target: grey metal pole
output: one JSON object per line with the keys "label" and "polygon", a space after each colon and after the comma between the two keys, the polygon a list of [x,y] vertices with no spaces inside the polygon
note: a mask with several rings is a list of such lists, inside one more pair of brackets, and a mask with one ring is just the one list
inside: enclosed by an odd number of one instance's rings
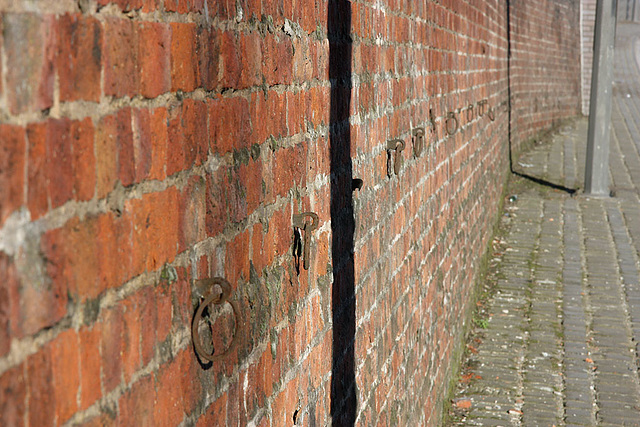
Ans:
{"label": "grey metal pole", "polygon": [[591,89],[589,121],[587,147],[587,157],[585,173],[585,193],[597,196],[609,196],[608,168],[611,113],[612,85],[615,33],[617,4],[617,0],[598,0],[596,10],[595,37]]}

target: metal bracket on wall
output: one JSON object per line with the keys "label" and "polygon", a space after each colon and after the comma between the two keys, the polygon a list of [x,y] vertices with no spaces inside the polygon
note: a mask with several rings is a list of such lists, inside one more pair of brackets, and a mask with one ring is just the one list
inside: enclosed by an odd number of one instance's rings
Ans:
{"label": "metal bracket on wall", "polygon": [[488,103],[488,100],[485,99],[478,102],[478,114],[480,117],[484,116],[484,115],[486,111],[486,107]]}
{"label": "metal bracket on wall", "polygon": [[[303,259],[303,265],[305,270],[309,269],[310,248],[312,231],[318,228],[319,218],[317,214],[313,212],[305,212],[303,213],[293,215],[293,226],[303,231],[304,233],[303,242],[303,251],[302,255]],[[301,257],[299,243],[294,245],[294,254],[297,258]],[[312,219],[309,223],[308,219]]]}
{"label": "metal bracket on wall", "polygon": [[[230,284],[226,279],[219,277],[197,280],[194,282],[197,288],[203,291],[204,298],[199,305],[194,315],[191,328],[193,345],[196,352],[201,358],[213,362],[220,360],[235,347],[240,326],[238,317],[239,311],[237,304],[230,299],[232,288]],[[227,302],[231,305],[234,315],[236,331],[229,346],[221,354],[215,354],[215,349],[210,353],[206,351],[203,345],[199,330],[204,311],[210,304],[218,305],[222,305]]]}
{"label": "metal bracket on wall", "polygon": [[[400,139],[392,139],[387,142],[387,151],[388,155],[387,164],[387,173],[390,178],[394,173],[398,175],[402,166],[402,157],[401,153],[405,148],[405,142]],[[392,155],[392,151],[395,151],[395,155]],[[393,158],[393,167],[391,166],[392,162],[392,156]]]}
{"label": "metal bracket on wall", "polygon": [[418,127],[413,130],[414,144],[414,153],[415,157],[420,157],[424,149],[425,141],[425,129],[422,127]]}

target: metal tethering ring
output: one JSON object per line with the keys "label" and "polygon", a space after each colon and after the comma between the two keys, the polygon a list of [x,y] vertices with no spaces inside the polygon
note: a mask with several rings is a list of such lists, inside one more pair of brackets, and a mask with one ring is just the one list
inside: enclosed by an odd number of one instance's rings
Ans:
{"label": "metal tethering ring", "polygon": [[[235,345],[239,327],[238,318],[239,311],[235,302],[229,299],[231,295],[232,289],[230,283],[224,278],[217,277],[210,279],[205,279],[199,282],[211,287],[207,297],[199,305],[194,316],[192,324],[192,340],[197,354],[202,358],[212,362],[218,361],[231,351]],[[210,304],[221,305],[226,302],[230,303],[233,310],[234,314],[236,332],[228,348],[223,352],[219,354],[208,353],[204,348],[198,330],[204,309]],[[220,288],[221,292],[213,292],[216,287]]]}
{"label": "metal tethering ring", "polygon": [[[445,123],[446,130],[449,135],[453,135],[458,129],[459,125],[458,120],[454,112],[449,112]],[[449,124],[451,120],[455,121],[455,128],[451,129]]]}

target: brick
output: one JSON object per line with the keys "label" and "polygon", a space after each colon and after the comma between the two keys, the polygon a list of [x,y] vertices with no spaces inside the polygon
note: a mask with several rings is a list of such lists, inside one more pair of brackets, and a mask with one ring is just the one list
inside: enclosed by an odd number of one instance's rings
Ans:
{"label": "brick", "polygon": [[249,257],[248,257],[250,245],[250,231],[245,231],[239,235],[230,242],[227,245],[225,256],[225,276],[234,288],[241,278],[247,281],[249,278]]}
{"label": "brick", "polygon": [[142,289],[139,293],[139,300],[146,302],[140,306],[139,311],[140,323],[141,327],[140,331],[141,339],[140,345],[141,357],[141,362],[142,366],[148,365],[154,356],[154,351],[157,340],[157,323],[156,302],[157,298],[153,289],[149,287]]}
{"label": "brick", "polygon": [[20,331],[19,318],[19,307],[20,303],[18,274],[13,260],[7,255],[0,252],[0,358],[9,352],[12,336],[19,336]]}
{"label": "brick", "polygon": [[47,109],[53,105],[53,94],[54,72],[53,59],[55,52],[56,33],[52,17],[48,15],[44,16],[33,13],[8,13],[3,16],[4,49],[6,53],[7,63],[12,65],[6,70],[7,96],[10,113],[16,114]]}
{"label": "brick", "polygon": [[175,187],[171,187],[163,192],[147,194],[138,200],[134,199],[125,202],[125,210],[130,213],[132,221],[132,242],[133,248],[132,270],[135,276],[145,271],[155,271],[167,262],[171,262],[175,256],[178,245],[178,230],[176,226],[179,222],[178,216],[179,200],[179,194]]}
{"label": "brick", "polygon": [[197,243],[203,241],[206,237],[206,199],[207,195],[206,186],[206,181],[200,177],[193,177],[182,192],[180,196],[180,206],[179,210],[180,220],[179,226],[180,234],[180,242],[178,251],[182,252]]}
{"label": "brick", "polygon": [[78,333],[79,340],[81,381],[80,390],[80,402],[79,409],[84,410],[90,406],[102,396],[101,379],[101,359],[100,354],[101,338],[102,332],[99,324],[89,327],[82,327]]}
{"label": "brick", "polygon": [[118,136],[117,132],[115,115],[110,115],[105,117],[98,123],[96,131],[95,149],[96,163],[96,195],[99,199],[105,197],[113,188],[118,177],[117,159],[117,140]]}
{"label": "brick", "polygon": [[151,111],[147,109],[132,110],[133,153],[134,155],[134,163],[135,173],[134,182],[138,183],[143,181],[149,177],[151,172],[153,157],[153,144],[151,126]]}
{"label": "brick", "polygon": [[155,420],[160,420],[168,425],[176,425],[180,423],[185,415],[190,413],[193,410],[201,390],[198,381],[192,380],[197,377],[197,370],[199,368],[190,348],[180,352],[175,358],[165,365],[159,368],[157,376],[157,401],[153,409]]}
{"label": "brick", "polygon": [[185,138],[183,130],[182,109],[179,105],[170,110],[169,114],[168,127],[167,159],[166,166],[166,172],[169,177],[188,168],[187,151],[185,148]]}
{"label": "brick", "polygon": [[102,383],[104,392],[108,393],[122,382],[123,364],[122,356],[123,348],[123,310],[121,306],[117,306],[104,311],[101,315],[100,321],[101,325],[101,333],[100,348],[102,372]]}
{"label": "brick", "polygon": [[215,400],[211,404],[206,410],[205,414],[198,419],[197,426],[202,427],[213,425],[220,423],[224,423],[227,419],[227,403],[228,399],[227,396],[228,392],[225,392]]}
{"label": "brick", "polygon": [[140,301],[136,294],[123,302],[123,348],[121,353],[124,378],[125,383],[129,382],[134,374],[141,366],[141,326],[139,313],[141,306],[146,302]]}
{"label": "brick", "polygon": [[26,391],[29,400],[28,413],[28,419],[30,424],[41,426],[55,426],[56,396],[53,383],[51,354],[48,348],[43,348],[36,353],[28,357],[26,363]]}
{"label": "brick", "polygon": [[182,132],[184,136],[184,148],[188,166],[201,164],[207,160],[209,144],[208,137],[208,130],[206,121],[207,113],[206,104],[201,101],[197,101],[190,99],[185,99],[182,110]]}
{"label": "brick", "polygon": [[197,72],[198,80],[197,85],[202,87],[206,90],[211,91],[217,88],[219,84],[220,60],[220,39],[221,35],[220,31],[204,27],[199,26],[196,31],[196,52],[198,56]]}
{"label": "brick", "polygon": [[208,112],[210,149],[215,153],[224,154],[235,149],[248,147],[251,141],[259,143],[263,142],[267,136],[262,132],[258,138],[251,137],[251,130],[254,123],[256,130],[261,130],[266,128],[264,121],[264,117],[256,117],[254,121],[250,115],[251,104],[245,99],[241,97],[233,97],[235,98],[207,100]]}
{"label": "brick", "polygon": [[0,225],[3,224],[7,217],[14,211],[24,204],[24,189],[25,185],[24,178],[24,174],[26,163],[26,153],[25,132],[23,128],[17,126],[5,125],[0,125]]}
{"label": "brick", "polygon": [[125,187],[133,184],[135,180],[135,160],[131,113],[131,108],[127,107],[112,115],[106,116],[99,122],[96,133],[96,141],[95,145],[97,185],[96,192],[99,198],[106,196],[113,188],[118,179]]}
{"label": "brick", "polygon": [[23,364],[8,370],[0,375],[0,423],[5,426],[13,426],[24,425],[26,409],[25,406],[26,390],[25,379],[25,367]]}
{"label": "brick", "polygon": [[104,23],[104,44],[102,49],[104,56],[104,92],[106,96],[120,97],[127,96],[131,97],[139,93],[140,80],[138,54],[138,35],[131,20],[127,19],[107,18]]}
{"label": "brick", "polygon": [[28,170],[27,183],[28,187],[27,198],[27,204],[33,221],[45,214],[49,209],[46,144],[46,125],[42,124],[35,124],[28,127],[27,131],[29,147],[29,152],[27,168]]}
{"label": "brick", "polygon": [[126,12],[129,11],[142,9],[143,5],[148,9],[144,11],[153,10],[152,5],[156,4],[158,0],[98,0],[98,6],[104,6],[114,4],[118,6],[122,10]]}
{"label": "brick", "polygon": [[278,38],[274,35],[268,33],[263,40],[262,73],[267,84],[271,85],[282,84],[289,84],[292,82],[293,70],[292,66],[293,60],[293,46],[290,38]]}
{"label": "brick", "polygon": [[72,330],[68,330],[61,333],[51,344],[51,360],[52,366],[53,388],[56,404],[56,408],[55,415],[57,424],[62,424],[68,420],[78,409],[78,392],[80,385],[80,365],[79,342],[77,333]]}
{"label": "brick", "polygon": [[100,85],[102,62],[102,28],[96,19],[78,14],[66,14],[58,18],[56,63],[59,79],[60,101],[71,101],[82,100],[98,102],[101,94]]}
{"label": "brick", "polygon": [[121,396],[119,400],[119,404],[118,425],[151,426],[161,424],[167,421],[166,419],[160,419],[156,421],[154,418],[154,409],[157,397],[153,375],[146,375],[132,385],[131,389]]}
{"label": "brick", "polygon": [[70,131],[72,142],[73,159],[72,164],[73,170],[75,199],[81,201],[86,201],[92,199],[95,191],[96,181],[94,146],[94,138],[95,134],[93,122],[88,118],[78,122],[72,122]]}
{"label": "brick", "polygon": [[138,58],[140,58],[140,80],[141,94],[147,98],[154,98],[168,91],[171,87],[170,59],[171,39],[171,33],[168,24],[158,23],[145,22],[138,24],[137,30],[139,45]]}
{"label": "brick", "polygon": [[197,62],[195,54],[196,44],[196,28],[195,24],[189,23],[171,23],[171,87],[173,91],[180,90],[187,92],[191,92],[196,88],[197,76]]}
{"label": "brick", "polygon": [[52,208],[56,208],[73,199],[73,191],[74,179],[72,156],[72,140],[71,136],[70,121],[66,119],[54,120],[56,119],[47,122],[47,138],[46,147],[48,183],[48,191]]}
{"label": "brick", "polygon": [[167,156],[168,134],[167,124],[168,114],[166,108],[162,107],[150,111],[149,125],[150,129],[152,147],[151,148],[151,164],[148,178],[161,180],[166,177],[166,164]]}
{"label": "brick", "polygon": [[221,77],[221,83],[223,87],[238,87],[239,85],[242,71],[242,51],[239,45],[238,34],[227,31],[221,34],[221,43],[220,51],[223,68],[223,73]]}
{"label": "brick", "polygon": [[201,12],[204,7],[205,0],[165,0],[165,8],[167,11],[176,12],[182,14],[190,12]]}
{"label": "brick", "polygon": [[247,88],[258,85],[262,83],[262,48],[261,37],[255,33],[251,33],[240,38],[239,48],[242,53],[241,58],[241,68],[238,86],[239,89]]}
{"label": "brick", "polygon": [[225,197],[225,175],[226,169],[220,168],[207,177],[206,186],[206,210],[205,223],[207,236],[214,236],[222,231],[228,219],[227,208]]}

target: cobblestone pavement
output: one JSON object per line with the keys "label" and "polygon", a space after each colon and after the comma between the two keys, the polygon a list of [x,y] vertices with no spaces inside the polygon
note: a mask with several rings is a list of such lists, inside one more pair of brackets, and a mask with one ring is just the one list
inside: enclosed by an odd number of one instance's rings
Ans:
{"label": "cobblestone pavement", "polygon": [[[611,198],[591,198],[537,184],[523,178],[512,178],[499,232],[494,242],[494,252],[486,282],[487,297],[482,302],[468,346],[467,356],[450,413],[454,425],[513,426],[591,426],[595,425],[640,426],[640,205],[640,25],[620,23],[617,30],[616,63],[613,107],[610,176],[615,196]],[[527,175],[569,188],[583,187],[587,120],[581,119],[563,127],[546,142],[537,145],[518,160],[513,167]]]}

